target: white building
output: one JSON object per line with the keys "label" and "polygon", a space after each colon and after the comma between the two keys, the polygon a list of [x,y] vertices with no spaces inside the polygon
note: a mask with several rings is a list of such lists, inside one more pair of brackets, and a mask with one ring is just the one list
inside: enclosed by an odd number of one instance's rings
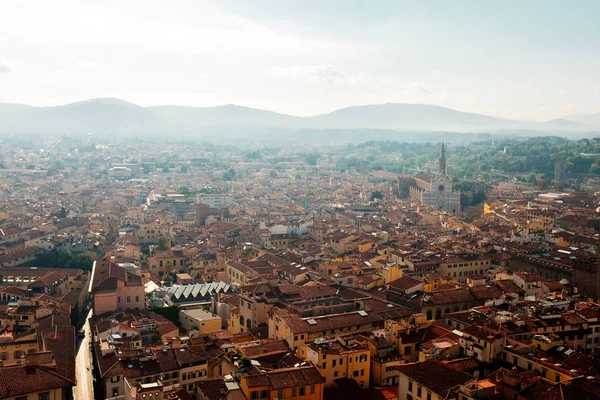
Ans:
{"label": "white building", "polygon": [[452,181],[446,174],[446,163],[444,146],[442,145],[439,162],[439,171],[437,175],[433,176],[423,172],[413,177],[417,185],[410,188],[410,192],[411,198],[420,202],[430,204],[438,207],[448,212],[456,212],[460,211],[460,191],[454,191]]}
{"label": "white building", "polygon": [[232,196],[224,194],[199,194],[196,199],[198,203],[200,203],[208,205],[212,208],[219,208],[226,205],[233,205],[235,201]]}

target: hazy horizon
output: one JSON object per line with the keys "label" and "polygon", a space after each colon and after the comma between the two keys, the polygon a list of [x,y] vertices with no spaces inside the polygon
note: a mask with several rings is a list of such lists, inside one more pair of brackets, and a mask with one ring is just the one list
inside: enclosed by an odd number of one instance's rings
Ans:
{"label": "hazy horizon", "polygon": [[205,107],[233,104],[298,116],[318,115],[350,106],[391,103],[431,104],[462,111],[512,119],[545,121],[572,114],[600,112],[600,53],[600,39],[595,20],[600,2],[582,1],[571,4],[555,1],[451,2],[435,1],[402,3],[384,0],[375,4],[362,1],[338,1],[298,3],[268,0],[249,3],[240,0],[210,1],[181,1],[165,6],[157,2],[93,2],[62,0],[54,2],[28,1],[4,4],[0,23],[0,102],[45,106],[56,106],[94,98],[117,98],[143,106],[174,105]]}

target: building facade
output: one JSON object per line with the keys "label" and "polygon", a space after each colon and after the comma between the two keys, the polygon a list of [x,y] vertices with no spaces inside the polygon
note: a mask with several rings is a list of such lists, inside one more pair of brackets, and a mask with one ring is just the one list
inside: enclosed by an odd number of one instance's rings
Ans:
{"label": "building facade", "polygon": [[453,191],[453,186],[451,178],[446,175],[446,168],[445,149],[443,143],[440,154],[438,174],[434,175],[430,175],[424,172],[417,174],[414,178],[416,185],[410,188],[410,194],[411,198],[420,202],[430,204],[438,207],[447,212],[456,212],[460,211],[460,191]]}

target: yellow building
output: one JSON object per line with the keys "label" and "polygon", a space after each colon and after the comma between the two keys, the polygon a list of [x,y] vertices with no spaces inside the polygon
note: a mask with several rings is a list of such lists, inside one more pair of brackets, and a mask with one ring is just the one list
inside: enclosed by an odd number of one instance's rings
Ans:
{"label": "yellow building", "polygon": [[399,357],[393,345],[383,336],[371,334],[367,335],[362,334],[357,336],[357,341],[362,344],[367,346],[370,352],[371,366],[371,386],[395,386],[398,382],[398,372],[396,367],[406,362],[406,361]]}
{"label": "yellow building", "polygon": [[222,329],[222,318],[202,308],[197,308],[193,309],[180,310],[179,315],[181,326],[188,331],[198,331],[200,336],[206,336],[211,333],[219,331]]}
{"label": "yellow building", "polygon": [[164,237],[167,241],[167,245],[170,246],[171,236],[171,227],[165,224],[150,223],[148,224],[142,225],[136,233],[136,235],[141,243],[156,243],[160,237]]}
{"label": "yellow building", "polygon": [[527,345],[523,343],[515,341],[510,341],[503,349],[503,355],[504,361],[524,370],[535,370],[539,372],[543,378],[550,382],[560,382],[569,380],[580,375],[577,371],[572,371],[562,366],[557,359],[548,359],[544,357],[539,358],[535,351],[535,347]]}
{"label": "yellow building", "polygon": [[424,284],[424,292],[432,292],[436,291],[443,285],[450,284],[455,285],[459,283],[454,279],[449,278],[436,274],[432,274],[430,275],[426,275],[422,277]]}
{"label": "yellow building", "polygon": [[148,259],[148,267],[150,271],[159,275],[160,276],[173,273],[183,273],[188,272],[188,268],[185,255],[181,251],[176,253],[170,250],[165,251],[157,251],[153,256]]}
{"label": "yellow building", "polygon": [[315,367],[311,366],[304,366],[306,367],[280,369],[242,376],[240,380],[240,388],[246,399],[254,400],[261,399],[268,399],[272,400],[279,399],[322,400],[323,396],[324,385],[323,378]]}
{"label": "yellow building", "polygon": [[240,291],[239,298],[240,303],[238,319],[239,318],[239,330],[231,333],[235,333],[243,332],[249,329],[255,328],[262,324],[266,324],[268,319],[268,311],[272,308],[272,304],[268,303],[261,295],[270,292],[270,288],[266,285],[257,285],[251,292],[243,289]]}
{"label": "yellow building", "polygon": [[449,326],[446,330],[442,325],[435,324],[433,320],[427,320],[426,314],[421,313],[413,315],[408,321],[402,320],[398,322],[394,321],[386,321],[385,327],[391,342],[400,358],[405,362],[415,362],[419,360],[419,351],[421,344],[427,342],[436,338],[445,336],[450,334],[452,330]]}
{"label": "yellow building", "polygon": [[0,361],[5,365],[10,365],[15,364],[21,361],[21,357],[25,354],[40,352],[40,344],[37,335],[34,330],[29,333],[20,335],[17,337],[9,336],[10,334],[4,334],[1,339],[0,344]]}
{"label": "yellow building", "polygon": [[385,284],[389,284],[388,283],[398,279],[402,278],[404,269],[403,270],[398,264],[394,263],[389,264],[389,263],[381,269],[381,271]]}
{"label": "yellow building", "polygon": [[353,251],[358,248],[358,240],[359,240],[357,236],[345,233],[339,233],[334,235],[331,239],[330,245],[335,254],[339,255]]}
{"label": "yellow building", "polygon": [[[285,340],[291,348],[296,351],[305,343],[321,338],[334,338],[338,335],[343,334],[347,335],[373,331],[371,330],[381,328],[383,324],[383,319],[375,313],[369,313],[362,311],[339,314],[332,314],[316,317],[302,318],[295,314],[291,313],[287,310],[277,308],[273,308],[269,314],[268,326],[269,338],[276,339]],[[301,351],[298,355],[302,358],[306,358],[306,354]]]}
{"label": "yellow building", "polygon": [[336,337],[337,338],[332,340],[318,339],[314,341],[303,345],[301,353],[306,354],[306,360],[311,362],[319,371],[325,380],[325,388],[329,388],[335,386],[334,380],[344,378],[352,379],[357,382],[360,387],[367,388],[370,386],[370,352],[367,346],[359,344],[353,336]]}
{"label": "yellow building", "polygon": [[358,251],[361,253],[367,252],[377,245],[373,241],[367,240],[363,240],[358,243]]}

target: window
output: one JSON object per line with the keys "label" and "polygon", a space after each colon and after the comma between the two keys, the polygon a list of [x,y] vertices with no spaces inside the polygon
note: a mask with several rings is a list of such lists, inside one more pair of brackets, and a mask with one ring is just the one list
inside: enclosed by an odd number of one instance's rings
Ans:
{"label": "window", "polygon": [[43,392],[38,394],[38,399],[41,400],[50,400],[50,392]]}
{"label": "window", "polygon": [[406,346],[404,349],[404,355],[408,356],[409,355],[411,354],[411,350],[412,350],[411,346]]}
{"label": "window", "polygon": [[23,351],[19,350],[18,350],[14,352],[14,358],[17,359],[21,358],[24,353]]}
{"label": "window", "polygon": [[315,394],[315,385],[311,385],[310,388],[310,394]]}
{"label": "window", "polygon": [[253,400],[259,399],[259,391],[254,391],[250,392],[250,398]]}
{"label": "window", "polygon": [[135,301],[138,302],[139,302],[139,296],[135,296]]}
{"label": "window", "polygon": [[128,295],[126,299],[127,303],[130,303],[131,301],[131,297],[129,296]]}
{"label": "window", "polygon": [[413,400],[413,396],[411,394],[407,394],[407,400]]}
{"label": "window", "polygon": [[304,387],[300,387],[299,390],[299,396],[305,396],[306,394],[306,388]]}
{"label": "window", "polygon": [[343,361],[344,363],[344,359],[343,358],[339,360],[339,364],[340,366],[344,364]]}
{"label": "window", "polygon": [[339,375],[338,371],[334,371],[334,378],[337,378]]}
{"label": "window", "polygon": [[555,382],[560,382],[561,380],[561,376],[560,374],[556,374],[555,378]]}
{"label": "window", "polygon": [[353,371],[353,375],[354,377],[358,377],[359,376],[359,372],[360,371],[357,370]]}
{"label": "window", "polygon": [[325,369],[327,368],[327,363],[325,362],[322,363],[322,368]]}
{"label": "window", "polygon": [[0,352],[0,360],[8,360],[8,353],[6,352]]}
{"label": "window", "polygon": [[408,387],[408,391],[411,392],[413,391],[413,382],[411,381],[409,381]]}
{"label": "window", "polygon": [[431,392],[427,392],[427,400],[431,400],[432,398]]}
{"label": "window", "polygon": [[278,390],[278,396],[277,394],[278,399],[283,399],[283,390],[281,389]]}
{"label": "window", "polygon": [[418,386],[417,391],[417,396],[420,397],[421,397],[422,393],[422,387],[420,386]]}
{"label": "window", "polygon": [[360,372],[360,376],[364,376],[364,371],[366,370],[362,369]]}
{"label": "window", "polygon": [[367,356],[365,355],[361,355],[360,358],[361,359],[358,361],[363,362],[367,361]]}
{"label": "window", "polygon": [[547,369],[542,369],[542,377],[543,377],[545,378],[547,374]]}
{"label": "window", "polygon": [[292,397],[297,397],[297,388],[292,388]]}
{"label": "window", "polygon": [[332,360],[332,367],[336,367],[337,363],[337,360],[333,359],[335,360]]}
{"label": "window", "polygon": [[121,301],[121,300],[120,296],[117,296],[117,303],[120,303]]}

